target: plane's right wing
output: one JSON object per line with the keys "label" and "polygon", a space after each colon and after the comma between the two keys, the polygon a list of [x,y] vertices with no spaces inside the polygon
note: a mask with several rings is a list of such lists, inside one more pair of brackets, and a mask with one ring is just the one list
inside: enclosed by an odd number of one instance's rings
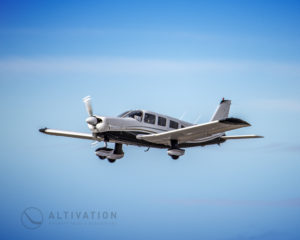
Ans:
{"label": "plane's right wing", "polygon": [[213,134],[222,133],[227,131],[250,126],[250,124],[240,119],[234,118],[227,118],[222,120],[217,120],[202,124],[190,126],[185,128],[178,129],[165,132],[156,134],[142,135],[137,135],[137,139],[141,139],[147,141],[160,144],[170,145],[170,140],[176,140],[181,143],[188,141],[192,141],[201,138],[212,136]]}
{"label": "plane's right wing", "polygon": [[95,137],[90,133],[84,133],[74,132],[61,130],[49,129],[47,128],[43,128],[38,130],[41,132],[50,135],[61,136],[75,138],[85,139],[97,141],[102,141],[102,139],[98,137],[97,138]]}

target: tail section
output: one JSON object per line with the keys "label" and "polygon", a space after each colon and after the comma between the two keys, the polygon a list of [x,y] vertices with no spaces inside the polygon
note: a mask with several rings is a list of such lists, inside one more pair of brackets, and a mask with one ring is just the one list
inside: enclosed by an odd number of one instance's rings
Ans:
{"label": "tail section", "polygon": [[211,121],[220,120],[227,118],[228,118],[231,102],[231,100],[226,100],[223,98],[211,119]]}

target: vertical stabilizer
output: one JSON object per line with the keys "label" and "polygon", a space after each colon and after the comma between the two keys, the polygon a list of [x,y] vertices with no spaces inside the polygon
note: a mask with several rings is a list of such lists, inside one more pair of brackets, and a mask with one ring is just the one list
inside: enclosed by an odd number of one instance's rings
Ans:
{"label": "vertical stabilizer", "polygon": [[211,121],[219,120],[223,119],[228,118],[229,110],[230,110],[231,100],[226,100],[223,98],[216,110],[214,114],[211,119]]}

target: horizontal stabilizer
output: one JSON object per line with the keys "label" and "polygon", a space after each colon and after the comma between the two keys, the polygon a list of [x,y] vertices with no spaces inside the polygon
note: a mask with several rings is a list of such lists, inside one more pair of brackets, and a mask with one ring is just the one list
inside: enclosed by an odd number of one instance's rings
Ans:
{"label": "horizontal stabilizer", "polygon": [[222,136],[221,138],[225,140],[234,139],[232,140],[237,139],[244,139],[259,138],[264,138],[263,136],[255,135],[238,135],[234,136]]}
{"label": "horizontal stabilizer", "polygon": [[94,137],[92,134],[88,133],[83,133],[67,131],[44,128],[41,128],[43,129],[39,129],[39,131],[45,134],[59,136],[61,136],[75,138],[85,139],[97,141],[102,141],[102,139],[97,137]]}

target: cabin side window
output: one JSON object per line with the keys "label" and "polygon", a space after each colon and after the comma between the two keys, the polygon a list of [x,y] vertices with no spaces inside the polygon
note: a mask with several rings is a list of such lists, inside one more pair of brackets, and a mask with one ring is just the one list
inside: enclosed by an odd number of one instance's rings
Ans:
{"label": "cabin side window", "polygon": [[152,114],[146,113],[145,112],[144,122],[146,123],[155,124],[155,122],[156,116]]}
{"label": "cabin side window", "polygon": [[174,129],[178,129],[178,124],[179,126],[178,122],[177,122],[170,120],[170,122],[169,127]]}
{"label": "cabin side window", "polygon": [[162,117],[159,116],[158,119],[158,125],[162,126],[166,126],[166,118]]}

